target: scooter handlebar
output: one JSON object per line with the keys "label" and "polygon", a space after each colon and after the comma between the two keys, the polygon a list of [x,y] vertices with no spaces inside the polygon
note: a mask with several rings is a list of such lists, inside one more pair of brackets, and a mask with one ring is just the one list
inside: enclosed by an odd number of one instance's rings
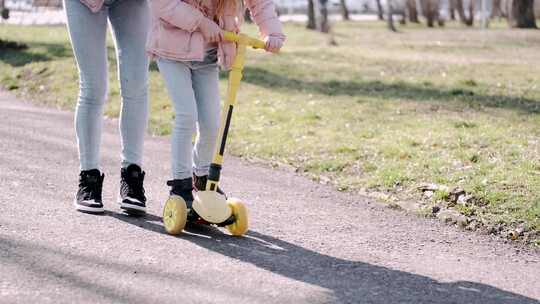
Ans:
{"label": "scooter handlebar", "polygon": [[223,32],[224,36],[224,40],[243,44],[250,46],[255,49],[265,49],[266,45],[264,41],[254,38],[248,36],[244,34],[237,34],[233,32],[227,31]]}

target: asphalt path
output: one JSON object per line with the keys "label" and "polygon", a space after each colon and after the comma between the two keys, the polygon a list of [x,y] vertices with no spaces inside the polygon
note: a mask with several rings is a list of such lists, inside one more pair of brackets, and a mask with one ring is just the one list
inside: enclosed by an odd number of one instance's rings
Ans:
{"label": "asphalt path", "polygon": [[223,188],[232,196],[243,198],[250,211],[251,228],[246,237],[236,238],[217,228],[192,227],[185,233],[176,237],[165,234],[161,221],[161,212],[168,190],[165,183],[169,176],[169,138],[148,137],[145,146],[146,189],[149,200],[149,214],[143,218],[134,218],[123,215],[115,202],[119,181],[119,142],[116,120],[105,120],[102,148],[102,169],[106,175],[104,191],[105,215],[97,216],[77,212],[71,207],[77,183],[78,167],[72,113],[33,106],[0,91],[0,303],[352,303],[540,303],[540,253],[495,239],[387,208],[382,204],[353,193],[341,193],[285,170],[269,168],[232,157],[226,159],[223,175]]}

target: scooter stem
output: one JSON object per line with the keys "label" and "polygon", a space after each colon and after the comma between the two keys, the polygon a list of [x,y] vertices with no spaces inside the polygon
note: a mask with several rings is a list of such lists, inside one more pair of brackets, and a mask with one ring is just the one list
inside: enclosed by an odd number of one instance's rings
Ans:
{"label": "scooter stem", "polygon": [[220,174],[222,166],[226,143],[232,117],[234,107],[236,103],[236,98],[239,86],[243,75],[242,72],[244,67],[246,48],[249,46],[255,49],[264,49],[266,44],[262,41],[243,34],[238,34],[224,31],[224,40],[237,43],[237,51],[228,79],[228,86],[226,99],[222,109],[220,126],[213,160],[210,166],[206,189],[208,191],[217,191],[220,178]]}

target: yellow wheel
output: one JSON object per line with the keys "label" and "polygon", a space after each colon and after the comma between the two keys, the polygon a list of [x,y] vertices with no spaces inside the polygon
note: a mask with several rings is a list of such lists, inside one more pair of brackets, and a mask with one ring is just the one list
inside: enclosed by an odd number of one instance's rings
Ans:
{"label": "yellow wheel", "polygon": [[231,208],[232,214],[235,218],[235,222],[232,224],[226,226],[229,232],[234,236],[242,236],[247,232],[248,228],[248,214],[247,209],[244,204],[240,201],[236,199],[228,199],[227,204]]}
{"label": "yellow wheel", "polygon": [[187,218],[187,209],[185,201],[181,197],[174,195],[169,197],[165,204],[163,211],[163,221],[165,229],[169,234],[174,235],[180,234],[184,228],[186,224]]}

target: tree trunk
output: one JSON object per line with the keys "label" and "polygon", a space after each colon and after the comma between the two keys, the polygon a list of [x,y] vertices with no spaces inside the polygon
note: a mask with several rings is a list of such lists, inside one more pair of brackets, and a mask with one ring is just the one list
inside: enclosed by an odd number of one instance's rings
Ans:
{"label": "tree trunk", "polygon": [[474,22],[475,18],[474,15],[475,13],[474,0],[470,0],[469,3],[469,23],[468,25],[472,26]]}
{"label": "tree trunk", "polygon": [[440,16],[439,12],[440,2],[439,0],[421,0],[422,9],[424,17],[426,18],[428,27],[432,27],[434,26],[434,22],[438,22],[439,26],[444,26],[444,23]]}
{"label": "tree trunk", "polygon": [[328,0],[318,0],[319,2],[319,14],[320,18],[319,23],[319,30],[324,33],[328,33],[329,31],[328,15],[328,11],[327,6]]}
{"label": "tree trunk", "polygon": [[463,3],[463,0],[455,0],[456,8],[460,20],[463,24],[467,24],[467,18],[465,14]]}
{"label": "tree trunk", "polygon": [[501,0],[493,0],[492,5],[491,19],[492,18],[499,18],[502,16],[501,7]]}
{"label": "tree trunk", "polygon": [[407,8],[409,16],[409,21],[415,23],[420,23],[418,17],[418,12],[416,2],[416,0],[407,0]]}
{"label": "tree trunk", "polygon": [[314,5],[313,1],[319,1],[317,0],[308,0],[308,7],[307,11],[308,21],[306,27],[309,29],[315,30],[316,28],[315,12]]}
{"label": "tree trunk", "polygon": [[393,18],[393,9],[392,0],[387,0],[387,24],[389,29],[394,32],[398,32],[397,31],[394,25]]}
{"label": "tree trunk", "polygon": [[380,2],[380,0],[376,0],[377,7],[378,19],[380,20],[384,20],[383,15],[383,11],[382,6]]}
{"label": "tree trunk", "polygon": [[434,16],[437,21],[439,27],[443,27],[445,25],[445,21],[442,17],[441,19],[440,11],[441,1],[439,0],[437,0],[434,9]]}
{"label": "tree trunk", "polygon": [[508,14],[509,22],[510,26],[516,28],[537,28],[534,12],[534,0],[512,0],[511,6],[511,10]]}
{"label": "tree trunk", "polygon": [[468,18],[465,14],[464,6],[463,4],[463,0],[456,0],[456,10],[457,8],[459,18],[462,23],[468,26],[472,26],[474,22],[474,5],[473,0],[470,0],[469,7],[469,14]]}
{"label": "tree trunk", "polygon": [[9,19],[9,11],[6,7],[5,9],[5,2],[4,0],[0,0],[0,18],[5,20]]}
{"label": "tree trunk", "polygon": [[428,28],[429,27],[433,27],[434,23],[435,16],[434,15],[434,10],[432,6],[432,1],[430,0],[421,0],[422,9],[424,17],[426,18]]}
{"label": "tree trunk", "polygon": [[450,20],[456,20],[455,14],[456,8],[456,0],[449,0],[449,14]]}
{"label": "tree trunk", "polygon": [[348,6],[347,8],[346,0],[340,0],[341,6],[342,19],[345,20],[350,20]]}

